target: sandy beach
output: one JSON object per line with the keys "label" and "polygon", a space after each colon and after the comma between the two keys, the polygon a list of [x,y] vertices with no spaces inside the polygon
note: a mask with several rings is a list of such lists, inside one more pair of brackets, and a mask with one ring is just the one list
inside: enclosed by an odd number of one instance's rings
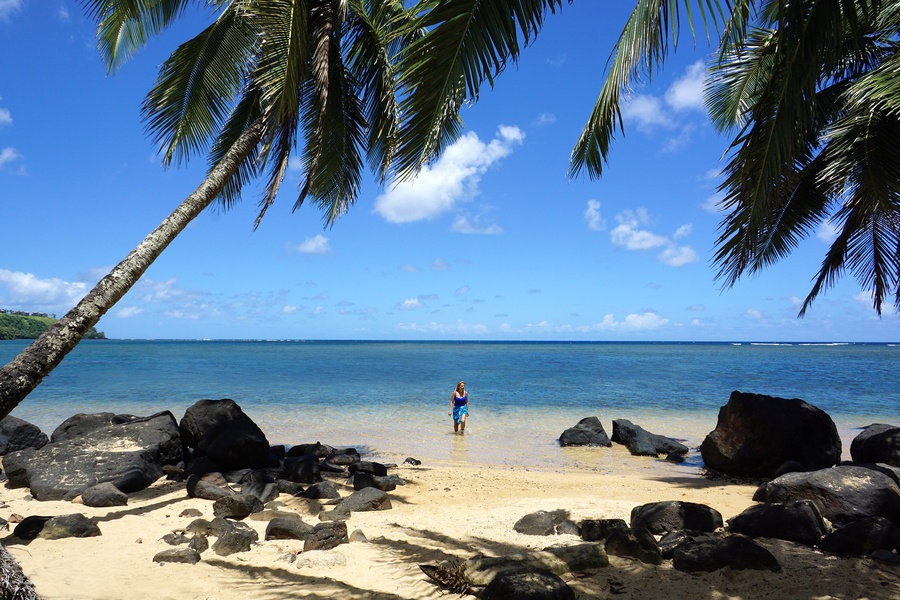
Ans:
{"label": "sandy beach", "polygon": [[[563,511],[575,522],[588,518],[629,518],[632,507],[652,501],[681,500],[708,504],[728,519],[752,504],[754,485],[704,479],[697,469],[629,455],[623,447],[609,449],[583,448],[584,462],[599,451],[610,457],[601,468],[574,470],[543,470],[446,463],[403,465],[401,455],[376,457],[399,465],[391,471],[407,482],[391,493],[392,510],[353,513],[347,523],[349,532],[360,530],[367,541],[354,541],[332,550],[301,553],[302,541],[263,540],[267,521],[258,514],[244,521],[258,531],[260,540],[250,551],[221,558],[208,549],[199,564],[155,564],[153,555],[170,547],[160,538],[189,524],[194,518],[180,515],[188,508],[199,510],[205,518],[213,519],[211,501],[187,497],[184,484],[163,480],[130,497],[127,507],[93,508],[70,502],[37,502],[25,490],[3,488],[0,517],[81,513],[98,521],[101,537],[21,542],[8,533],[2,541],[37,587],[38,593],[47,600],[118,599],[125,597],[162,599],[311,598],[421,599],[447,597],[417,566],[464,560],[479,554],[494,556],[581,542],[572,535],[532,536],[516,533],[512,527],[521,516],[538,510]],[[786,542],[762,540],[783,566],[782,572],[722,570],[706,574],[687,574],[672,569],[670,560],[659,567],[610,556],[610,566],[590,572],[563,576],[579,598],[725,598],[884,599],[900,597],[900,569],[868,559],[837,558]],[[296,512],[309,524],[317,524],[322,502],[281,495],[267,509]],[[352,492],[342,478],[331,477],[345,496]]]}

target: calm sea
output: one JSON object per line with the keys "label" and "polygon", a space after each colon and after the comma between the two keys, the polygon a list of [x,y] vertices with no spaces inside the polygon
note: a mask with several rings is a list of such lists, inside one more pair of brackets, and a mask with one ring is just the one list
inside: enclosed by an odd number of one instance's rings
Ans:
{"label": "calm sea", "polygon": [[[590,415],[599,417],[610,435],[613,419],[626,418],[650,431],[683,440],[694,448],[715,426],[718,411],[734,390],[803,399],[831,414],[842,434],[845,457],[858,428],[876,422],[900,424],[900,380],[897,373],[900,345],[872,344],[584,343],[259,341],[83,341],[13,413],[48,432],[75,413],[104,411],[142,415],[168,409],[179,419],[197,399],[232,398],[262,427],[271,443],[293,444],[318,441],[334,445],[351,445],[379,456],[547,468],[594,465],[598,458],[597,449],[559,449],[556,439],[565,428]],[[447,410],[451,393],[459,379],[467,382],[471,413],[466,437],[453,435]],[[9,362],[26,343],[21,341],[0,341],[0,363]]]}

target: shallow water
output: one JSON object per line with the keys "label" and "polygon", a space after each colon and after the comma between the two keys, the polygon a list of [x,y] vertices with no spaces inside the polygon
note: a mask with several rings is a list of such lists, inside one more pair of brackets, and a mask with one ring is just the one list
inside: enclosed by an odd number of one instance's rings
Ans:
{"label": "shallow water", "polygon": [[[801,398],[831,414],[841,432],[846,456],[857,429],[874,422],[900,423],[900,392],[895,371],[900,347],[882,344],[802,345],[600,343],[338,342],[256,341],[84,341],[12,414],[37,424],[48,433],[73,413],[105,411],[143,415],[170,409],[179,420],[188,407],[201,398],[233,398],[262,428],[271,442],[290,444],[317,441],[398,457],[546,468],[610,468],[618,454],[559,448],[558,434],[586,416],[598,416],[610,435],[612,419],[626,418],[650,431],[678,439],[695,448],[715,426],[718,411],[733,390]],[[466,436],[454,436],[447,410],[451,390],[463,378],[470,393],[470,418]],[[0,342],[0,361],[7,362],[26,344],[18,340]]]}

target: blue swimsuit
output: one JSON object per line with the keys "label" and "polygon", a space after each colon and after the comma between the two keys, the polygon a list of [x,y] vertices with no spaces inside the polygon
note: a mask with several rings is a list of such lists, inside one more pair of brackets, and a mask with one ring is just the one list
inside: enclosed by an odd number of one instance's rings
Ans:
{"label": "blue swimsuit", "polygon": [[454,405],[452,413],[453,420],[457,423],[460,423],[462,415],[468,415],[467,400],[467,392],[461,397],[459,397],[454,394]]}

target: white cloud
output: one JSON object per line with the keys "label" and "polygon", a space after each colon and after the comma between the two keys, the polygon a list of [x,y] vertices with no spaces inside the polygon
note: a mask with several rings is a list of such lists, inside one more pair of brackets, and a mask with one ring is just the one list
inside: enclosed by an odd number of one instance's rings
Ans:
{"label": "white cloud", "polygon": [[678,239],[689,236],[692,232],[692,224],[686,224],[679,227],[672,235],[672,239]]}
{"label": "white cloud", "polygon": [[446,263],[440,259],[436,259],[432,262],[431,269],[435,271],[450,271],[450,265]]}
{"label": "white cloud", "polygon": [[488,332],[488,328],[482,324],[466,323],[461,320],[451,323],[445,323],[431,322],[424,325],[416,323],[398,323],[396,327],[400,331],[432,334],[434,333],[464,335],[481,335]]}
{"label": "white cloud", "polygon": [[469,286],[462,286],[455,291],[455,295],[458,296],[463,296],[467,294],[472,290]]}
{"label": "white cloud", "polygon": [[22,0],[0,0],[0,21],[8,21],[13,13],[20,9],[22,4]]}
{"label": "white cloud", "polygon": [[298,311],[298,307],[295,305],[284,305],[281,312],[284,314],[294,314]]}
{"label": "white cloud", "polygon": [[611,240],[614,245],[629,250],[645,250],[660,247],[668,243],[668,238],[658,235],[638,227],[648,224],[649,218],[647,210],[640,208],[635,211],[627,210],[616,215],[616,220],[620,223],[610,233]]}
{"label": "white cloud", "polygon": [[70,21],[70,14],[66,6],[60,6],[57,12],[58,18],[63,21]]}
{"label": "white cloud", "polygon": [[331,249],[328,238],[318,233],[315,237],[308,238],[296,247],[296,250],[301,253],[308,254],[325,255],[330,253]]}
{"label": "white cloud", "polygon": [[413,265],[408,264],[404,264],[399,267],[399,270],[406,272],[412,273],[416,273],[421,272],[419,268]]}
{"label": "white cloud", "polygon": [[668,325],[669,319],[660,317],[655,311],[646,311],[640,314],[634,313],[627,315],[623,321],[617,321],[613,314],[606,314],[600,322],[592,325],[575,327],[574,330],[586,333],[600,331],[627,332],[655,330]]}
{"label": "white cloud", "polygon": [[22,158],[22,156],[17,149],[11,147],[7,147],[0,150],[0,168],[8,164],[16,161]]}
{"label": "white cloud", "polygon": [[451,228],[454,232],[466,234],[494,235],[501,234],[505,231],[500,226],[495,223],[485,223],[486,216],[478,215],[460,214],[455,218]]}
{"label": "white cloud", "polygon": [[646,228],[650,221],[649,213],[643,207],[636,210],[625,210],[615,216],[619,224],[610,232],[610,239],[613,245],[631,251],[640,251],[658,248],[664,248],[656,257],[664,264],[674,267],[681,267],[699,260],[699,255],[689,246],[680,246],[674,243],[672,239],[678,239],[688,236],[692,231],[692,224],[686,224],[679,227],[672,235],[671,239],[667,236],[657,234]]}
{"label": "white cloud", "polygon": [[678,130],[677,135],[667,138],[664,150],[670,152],[679,149],[692,139],[695,127],[690,123],[679,122],[680,113],[697,110],[703,111],[703,87],[706,68],[702,62],[695,62],[686,69],[684,75],[677,79],[664,93],[661,97],[650,94],[636,94],[624,99],[621,109],[623,119],[635,125],[639,130],[650,133],[659,128]]}
{"label": "white cloud", "polygon": [[424,307],[423,303],[417,298],[410,298],[403,301],[398,305],[398,309],[403,310],[416,310]]}
{"label": "white cloud", "polygon": [[376,199],[374,211],[391,223],[402,223],[429,220],[453,209],[460,203],[471,199],[477,195],[481,176],[494,164],[512,152],[513,147],[521,143],[526,135],[519,128],[507,126],[500,126],[496,137],[485,145],[474,132],[468,133],[449,146],[433,165],[424,167],[415,179],[399,183]]}
{"label": "white cloud", "polygon": [[665,248],[662,252],[658,254],[658,259],[663,263],[669,266],[675,267],[679,267],[699,261],[699,255],[690,246],[679,246],[672,244]]}
{"label": "white cloud", "polygon": [[0,108],[0,126],[7,125],[12,125],[13,121],[11,114],[9,110],[4,108]]}
{"label": "white cloud", "polygon": [[[867,308],[871,310],[874,306],[874,297],[873,290],[869,289],[870,290],[864,290],[853,296],[854,300]],[[880,307],[883,314],[890,314],[895,312],[894,305],[889,302],[883,302]]]}
{"label": "white cloud", "polygon": [[538,127],[551,125],[556,122],[556,116],[551,113],[541,113],[535,120],[533,124]]}
{"label": "white cloud", "polygon": [[676,111],[689,110],[705,110],[703,99],[703,93],[706,68],[702,61],[697,61],[688,67],[684,75],[673,83],[666,92],[664,97],[667,105]]}
{"label": "white cloud", "polygon": [[766,323],[768,320],[768,315],[762,311],[755,309],[747,309],[744,314],[746,318],[761,323]]}
{"label": "white cloud", "polygon": [[634,122],[640,130],[649,131],[656,126],[670,126],[670,120],[660,99],[654,96],[637,94],[627,98],[621,108],[622,117],[627,122]]}
{"label": "white cloud", "polygon": [[88,290],[88,286],[83,282],[70,282],[57,278],[39,279],[34,274],[0,269],[0,286],[7,288],[5,294],[0,295],[0,305],[6,308],[26,310],[36,310],[48,312],[55,312],[61,309],[66,310],[76,304],[85,294]]}
{"label": "white cloud", "polygon": [[821,223],[816,232],[816,237],[823,242],[827,244],[833,243],[836,239],[839,233],[839,229],[834,222],[829,220]]}
{"label": "white cloud", "polygon": [[589,199],[587,202],[587,207],[584,214],[584,219],[589,229],[596,231],[601,231],[605,229],[606,224],[600,212],[601,204],[597,199]]}
{"label": "white cloud", "polygon": [[711,214],[717,214],[723,210],[722,203],[725,195],[720,192],[708,196],[704,202],[699,205],[705,211]]}
{"label": "white cloud", "polygon": [[120,309],[116,312],[116,317],[119,318],[126,319],[134,317],[139,315],[143,313],[144,309],[139,307],[131,306],[127,306]]}

